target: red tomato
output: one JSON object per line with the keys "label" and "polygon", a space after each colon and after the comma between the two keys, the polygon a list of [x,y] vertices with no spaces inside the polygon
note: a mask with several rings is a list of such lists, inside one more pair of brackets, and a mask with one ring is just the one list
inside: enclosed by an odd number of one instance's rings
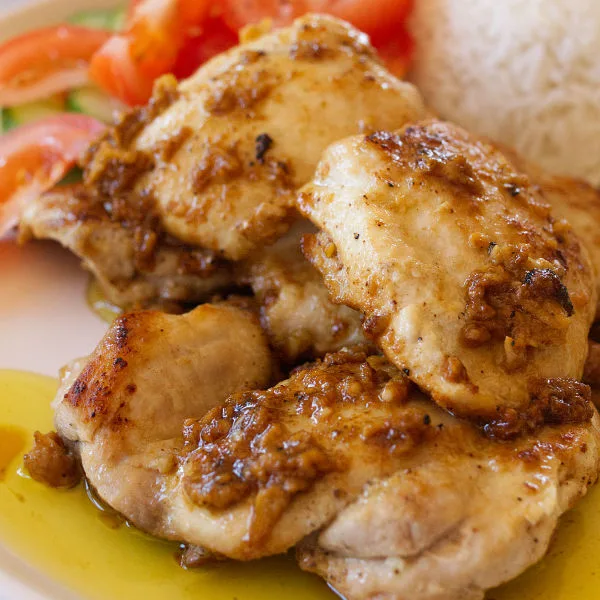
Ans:
{"label": "red tomato", "polygon": [[207,17],[211,4],[210,0],[143,0],[134,4],[131,8],[126,31],[116,35],[104,45],[92,59],[90,73],[93,80],[106,91],[129,104],[140,104],[146,102],[151,94],[153,82],[157,77],[173,69],[179,52],[190,36],[201,30],[204,21]]}
{"label": "red tomato", "polygon": [[405,28],[401,27],[395,30],[392,35],[386,34],[383,38],[375,37],[373,43],[378,53],[388,70],[398,77],[403,78],[408,71],[412,61],[414,49],[414,42],[412,36]]}
{"label": "red tomato", "polygon": [[[183,22],[189,24],[193,27],[199,23],[203,22],[208,15],[212,6],[212,2],[205,0],[177,0],[177,8],[182,17]],[[155,11],[153,0],[131,0],[127,10],[127,24],[131,25],[137,17],[137,14],[147,14]]]}
{"label": "red tomato", "polygon": [[151,95],[154,78],[145,76],[138,67],[130,52],[130,45],[126,37],[121,35],[114,35],[92,58],[89,71],[91,79],[95,82],[109,94],[130,105],[144,104]]}
{"label": "red tomato", "polygon": [[209,16],[213,5],[218,5],[220,0],[178,0],[178,8],[185,26],[192,29],[202,26],[205,21]]}
{"label": "red tomato", "polygon": [[413,0],[377,0],[373,1],[357,0],[320,0],[323,7],[321,11],[336,16],[349,22],[358,28],[372,36],[385,33],[393,34],[395,29],[404,23],[412,8]]}
{"label": "red tomato", "polygon": [[0,106],[9,106],[37,100],[73,87],[80,87],[89,81],[87,71],[89,62],[92,56],[110,37],[110,32],[69,25],[61,25],[38,30],[19,36],[0,46]]}
{"label": "red tomato", "polygon": [[189,39],[181,50],[177,59],[173,72],[178,79],[183,79],[188,77],[194,73],[198,68],[202,64],[214,56],[229,49],[238,43],[238,35],[229,29],[221,18],[211,18],[206,21],[201,35]]}
{"label": "red tomato", "polygon": [[19,217],[27,202],[48,189],[61,180],[89,145],[103,130],[105,126],[97,120],[85,115],[64,113],[60,115],[49,117],[18,128],[0,137],[0,236],[18,223]]}
{"label": "red tomato", "polygon": [[346,20],[365,32],[371,34],[388,29],[403,22],[412,8],[412,0],[249,0],[224,0],[224,17],[227,23],[232,29],[237,30],[249,23],[255,23],[265,18],[272,18],[275,25],[289,24],[293,19],[308,12],[316,12],[330,14]]}
{"label": "red tomato", "polygon": [[223,17],[231,29],[236,31],[248,24],[260,22],[262,19],[271,18],[276,26],[289,24],[292,20],[308,11],[310,5],[319,0],[288,0],[223,0]]}

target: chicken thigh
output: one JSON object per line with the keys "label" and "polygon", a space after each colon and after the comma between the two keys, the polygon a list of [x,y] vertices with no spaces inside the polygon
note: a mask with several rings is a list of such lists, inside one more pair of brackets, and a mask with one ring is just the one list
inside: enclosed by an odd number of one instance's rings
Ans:
{"label": "chicken thigh", "polygon": [[414,87],[391,76],[381,65],[366,36],[345,22],[324,15],[309,15],[296,20],[291,27],[246,40],[243,44],[214,58],[181,84],[169,77],[159,80],[151,103],[128,114],[91,149],[86,160],[85,183],[100,196],[109,198],[119,195],[143,196],[155,203],[162,227],[180,241],[219,252],[225,258],[237,260],[281,236],[293,221],[295,189],[310,179],[321,151],[331,142],[353,133],[395,127],[424,116],[423,102]]}
{"label": "chicken thigh", "polygon": [[334,300],[366,313],[365,328],[394,364],[403,369],[441,405],[456,413],[486,422],[495,435],[511,437],[537,420],[550,393],[569,406],[582,373],[587,351],[587,336],[596,308],[595,274],[589,255],[566,221],[554,217],[543,194],[494,147],[448,123],[428,120],[393,133],[380,132],[336,142],[325,153],[312,183],[305,187],[299,198],[300,209],[322,232],[304,237],[304,252],[322,274]]}
{"label": "chicken thigh", "polygon": [[55,402],[55,425],[60,436],[79,456],[86,476],[101,498],[144,530],[169,537],[169,524],[165,523],[161,495],[166,493],[167,475],[177,464],[172,450],[181,446],[181,430],[184,419],[201,416],[233,392],[267,385],[271,376],[271,358],[265,337],[254,315],[234,306],[205,304],[184,315],[168,315],[153,311],[129,313],[116,320],[89,359],[78,362],[63,374],[63,381]]}
{"label": "chicken thigh", "polygon": [[186,246],[164,235],[156,228],[151,211],[144,213],[123,207],[118,211],[113,201],[110,211],[94,196],[87,193],[83,186],[64,186],[42,196],[29,205],[22,216],[20,227],[20,239],[37,238],[52,239],[70,250],[82,260],[84,266],[94,275],[107,299],[112,303],[124,309],[147,307],[169,308],[187,303],[197,303],[205,300],[217,291],[233,283],[232,269],[228,263],[216,257],[213,251]]}
{"label": "chicken thigh", "polygon": [[[125,351],[131,342],[114,343],[122,335],[116,327],[69,390],[57,396],[57,425],[62,436],[78,445],[86,475],[103,499],[146,532],[204,547],[204,554],[246,560],[285,551],[298,543],[301,567],[320,573],[350,600],[373,598],[425,600],[481,599],[484,590],[516,575],[544,554],[559,516],[596,480],[599,464],[600,423],[589,399],[589,388],[581,384],[582,411],[572,422],[556,414],[533,433],[510,443],[491,440],[474,424],[454,418],[413,388],[406,376],[381,357],[347,349],[299,369],[289,379],[268,390],[242,391],[200,416],[229,387],[244,387],[261,373],[243,361],[256,353],[247,345],[237,361],[222,360],[221,369],[234,362],[246,370],[241,378],[219,377],[219,390],[207,378],[216,364],[217,344],[223,341],[212,328],[193,337],[205,350],[194,358],[196,384],[192,387],[176,368],[175,387],[180,380],[184,386],[178,394],[155,373],[156,358],[150,364]],[[93,374],[104,368],[101,353],[128,362],[113,378],[94,380]],[[163,341],[151,354],[182,357],[181,348]],[[143,314],[120,326],[134,334],[136,319],[148,319]],[[206,343],[207,334],[218,342]]]}

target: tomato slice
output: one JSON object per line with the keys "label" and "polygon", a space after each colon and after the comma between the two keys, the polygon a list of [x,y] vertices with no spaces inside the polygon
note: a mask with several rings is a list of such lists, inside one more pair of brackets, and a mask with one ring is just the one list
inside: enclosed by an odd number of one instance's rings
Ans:
{"label": "tomato slice", "polygon": [[95,54],[91,62],[90,75],[97,84],[108,92],[130,105],[141,104],[147,101],[151,94],[153,82],[159,76],[172,70],[182,49],[190,37],[198,35],[208,15],[211,4],[211,0],[134,0],[129,10],[128,26],[125,32],[115,35]]}
{"label": "tomato slice", "polygon": [[295,19],[310,10],[310,5],[316,3],[325,4],[316,0],[291,0],[287,1],[277,0],[223,0],[223,18],[231,29],[236,31],[248,24],[257,23],[266,18],[270,18],[275,26],[287,25]]}
{"label": "tomato slice", "polygon": [[237,30],[250,23],[256,23],[265,18],[271,18],[276,26],[288,24],[294,19],[308,12],[323,13],[330,14],[348,21],[366,33],[371,34],[386,30],[388,31],[405,20],[412,7],[412,0],[378,0],[370,2],[363,0],[224,0],[223,10],[226,22],[232,29]]}
{"label": "tomato slice", "polygon": [[130,52],[130,44],[127,38],[121,35],[115,35],[96,53],[92,59],[89,72],[91,79],[109,94],[132,106],[145,103],[151,95],[154,78],[146,76],[140,69]]}
{"label": "tomato slice", "polygon": [[404,76],[409,66],[412,54],[412,42],[405,29],[405,22],[413,6],[413,0],[379,0],[371,2],[364,0],[224,0],[223,17],[230,28],[237,30],[250,23],[255,23],[270,17],[276,27],[288,24],[296,18],[308,12],[325,13],[344,19],[371,36],[373,44],[390,70],[398,76]]}
{"label": "tomato slice", "polygon": [[87,70],[92,55],[110,38],[111,32],[70,25],[61,25],[34,31],[17,37],[0,46],[0,106],[10,106],[35,101],[65,90],[85,85],[89,80]]}
{"label": "tomato slice", "polygon": [[205,23],[202,33],[199,36],[191,37],[181,49],[173,70],[174,75],[179,79],[183,79],[188,77],[196,71],[200,65],[216,55],[229,49],[238,43],[238,35],[228,28],[222,19],[213,17],[208,19]]}
{"label": "tomato slice", "polygon": [[[374,3],[363,0],[317,0],[316,4],[322,4],[321,11],[343,19],[351,23],[356,27],[374,37],[383,37],[385,32],[387,37],[394,37],[396,29],[404,23],[412,8],[413,0],[378,0]],[[316,7],[309,9],[315,11]]]}
{"label": "tomato slice", "polygon": [[85,115],[66,113],[42,119],[18,128],[0,137],[0,237],[16,224],[28,202],[60,181],[89,145],[104,129],[105,125],[93,118]]}
{"label": "tomato slice", "polygon": [[125,35],[129,43],[129,53],[140,72],[149,78],[154,78],[166,72],[173,65],[179,50],[185,38],[183,17],[179,10],[179,2],[175,0],[146,0],[137,6],[132,22]]}
{"label": "tomato slice", "polygon": [[408,31],[403,28],[399,28],[393,36],[373,39],[373,43],[380,57],[389,71],[400,78],[404,77],[407,73],[411,65],[414,52],[414,40]]}

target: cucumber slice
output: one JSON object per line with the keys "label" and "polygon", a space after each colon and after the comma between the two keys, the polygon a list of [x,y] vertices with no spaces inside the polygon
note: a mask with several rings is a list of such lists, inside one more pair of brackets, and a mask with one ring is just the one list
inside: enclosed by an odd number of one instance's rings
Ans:
{"label": "cucumber slice", "polygon": [[2,119],[3,131],[49,116],[64,112],[65,108],[64,98],[61,96],[55,96],[44,100],[24,104],[8,108],[2,109]]}
{"label": "cucumber slice", "polygon": [[86,87],[70,92],[67,98],[67,108],[69,111],[82,113],[86,114],[106,123],[112,123],[115,113],[119,112],[124,107],[120,103],[95,87]]}
{"label": "cucumber slice", "polygon": [[118,8],[105,10],[99,9],[79,12],[70,17],[67,21],[73,24],[96,29],[103,29],[115,31],[119,31],[123,29],[126,17],[126,8]]}
{"label": "cucumber slice", "polygon": [[83,173],[81,169],[77,166],[74,166],[57,185],[69,185],[81,182]]}
{"label": "cucumber slice", "polygon": [[10,113],[10,109],[2,108],[0,111],[0,133],[4,133],[15,127],[16,125]]}

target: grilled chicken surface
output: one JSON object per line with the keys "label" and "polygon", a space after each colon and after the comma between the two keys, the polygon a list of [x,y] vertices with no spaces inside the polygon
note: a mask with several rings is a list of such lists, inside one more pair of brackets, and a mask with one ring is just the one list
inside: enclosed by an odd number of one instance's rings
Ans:
{"label": "grilled chicken surface", "polygon": [[79,257],[86,269],[90,271],[99,283],[106,298],[115,305],[124,308],[159,306],[167,309],[174,305],[204,301],[219,290],[233,284],[232,269],[225,261],[218,259],[212,251],[191,247],[158,234],[152,224],[139,219],[141,213],[124,205],[117,216],[116,205],[109,210],[96,196],[89,194],[82,185],[60,187],[44,195],[29,205],[21,220],[20,233],[22,239],[35,238],[51,239],[58,242]]}
{"label": "grilled chicken surface", "polygon": [[[530,178],[533,185],[538,186],[546,201],[550,203],[553,213],[556,217],[566,219],[573,228],[575,233],[586,247],[593,262],[596,281],[598,303],[596,309],[596,319],[600,318],[600,191],[583,181],[567,177],[551,175],[536,165],[509,149],[507,154],[518,168],[523,170]],[[503,152],[507,149],[502,148]]]}
{"label": "grilled chicken surface", "polygon": [[322,232],[305,238],[304,252],[321,272],[334,299],[366,313],[365,328],[396,366],[410,370],[410,376],[440,404],[459,414],[487,418],[500,413],[527,420],[532,419],[532,407],[545,393],[540,387],[550,377],[569,398],[571,381],[581,378],[587,351],[586,339],[596,307],[595,272],[588,253],[567,222],[554,218],[542,190],[535,185],[495,148],[449,123],[430,121],[408,126],[397,132],[358,136],[336,143],[326,151],[312,182],[302,190],[300,208]]}
{"label": "grilled chicken surface", "polygon": [[23,237],[49,238],[60,242],[82,258],[85,266],[97,277],[109,300],[124,308],[201,302],[231,283],[229,265],[223,259],[241,260],[281,237],[297,217],[294,208],[296,188],[310,180],[321,153],[330,142],[354,133],[397,127],[426,114],[416,88],[390,75],[380,64],[366,36],[342,21],[326,16],[310,15],[297,20],[291,27],[255,37],[201,67],[193,77],[179,84],[167,76],[157,84],[154,96],[147,106],[131,111],[86,153],[83,188],[59,189],[33,203],[21,224]]}
{"label": "grilled chicken surface", "polygon": [[158,84],[150,104],[129,114],[92,149],[86,171],[87,184],[103,195],[128,194],[152,196],[162,226],[170,234],[184,242],[217,251],[229,259],[238,260],[282,235],[294,218],[295,189],[310,179],[322,150],[331,142],[353,133],[395,127],[424,116],[424,107],[416,88],[390,75],[381,65],[366,36],[342,21],[327,16],[309,15],[295,21],[292,26],[252,39],[204,64],[195,75],[178,85],[167,79]]}
{"label": "grilled chicken surface", "polygon": [[[262,355],[260,335],[243,315],[235,315],[249,336],[236,365],[215,379],[213,370],[234,363],[227,353],[241,350],[219,323],[231,309],[207,307],[183,317],[160,317],[154,313],[127,316],[114,326],[74,383],[57,394],[57,425],[62,437],[77,445],[86,475],[101,497],[137,525],[153,534],[202,546],[208,555],[246,560],[283,552],[297,544],[301,567],[321,574],[348,598],[443,599],[483,598],[483,591],[512,577],[543,556],[559,516],[594,482],[598,470],[600,434],[598,416],[587,398],[585,415],[576,423],[553,423],[508,444],[488,439],[479,427],[450,416],[414,388],[406,376],[381,357],[345,350],[299,369],[290,378],[265,391],[241,391],[214,407],[226,389],[247,388],[250,381],[268,377],[268,363]],[[150,349],[136,341],[159,327],[167,333]],[[104,380],[98,373],[121,360],[127,363]],[[193,358],[198,371],[192,374],[183,357]],[[195,321],[203,331],[191,332],[185,318]],[[168,368],[168,380],[160,368]]]}
{"label": "grilled chicken surface", "polygon": [[102,499],[141,528],[158,535],[174,537],[166,525],[162,529],[156,525],[165,513],[159,499],[166,493],[166,475],[174,465],[174,450],[180,445],[182,424],[185,418],[203,415],[233,392],[266,385],[271,377],[271,357],[262,329],[252,314],[234,306],[205,304],[184,315],[167,315],[153,310],[127,314],[116,320],[89,359],[75,362],[66,372],[55,405],[55,421],[58,433],[79,454],[86,477]]}

